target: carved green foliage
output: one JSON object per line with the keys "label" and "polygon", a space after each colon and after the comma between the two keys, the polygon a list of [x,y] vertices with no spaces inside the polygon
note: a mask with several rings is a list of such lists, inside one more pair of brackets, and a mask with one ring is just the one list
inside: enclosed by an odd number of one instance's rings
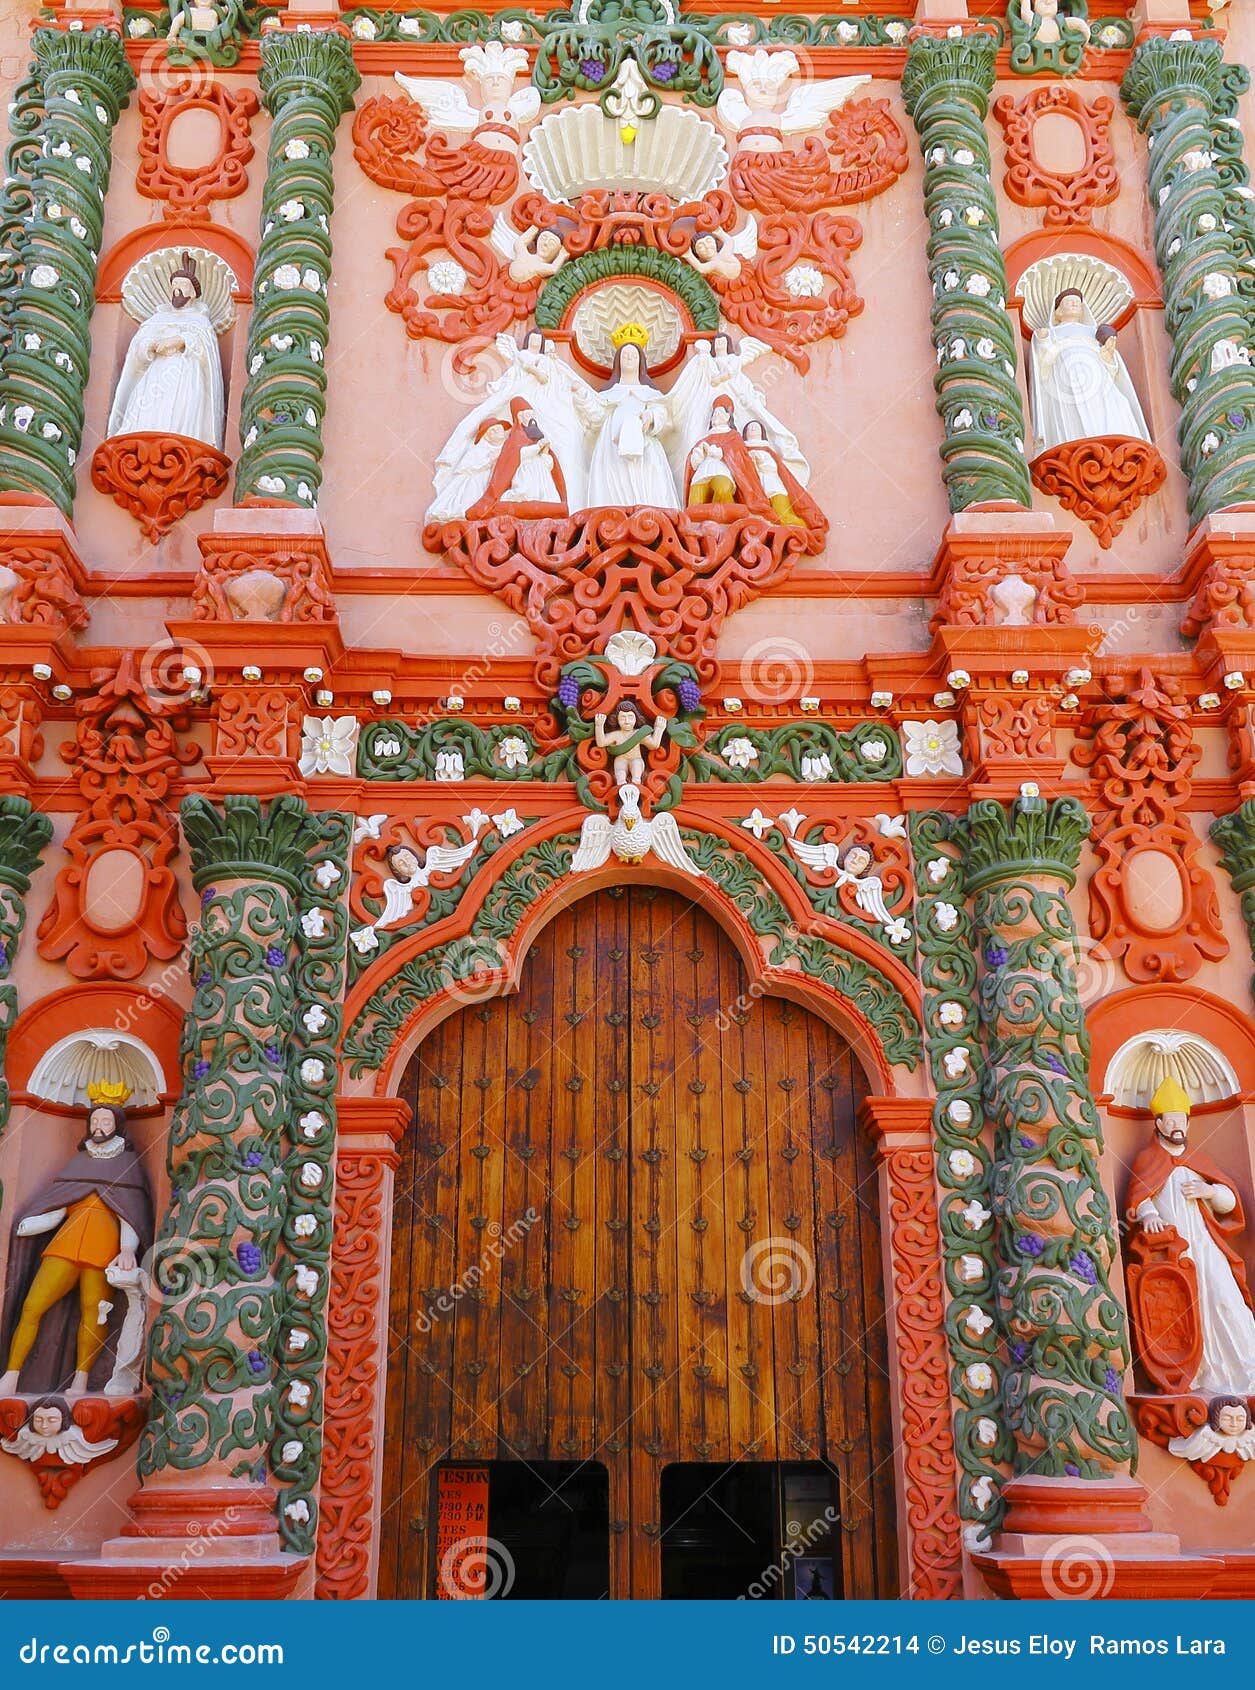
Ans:
{"label": "carved green foliage", "polygon": [[[666,741],[687,753],[699,746],[697,726],[705,715],[697,673],[690,665],[673,659],[657,664],[649,676],[650,694],[655,711],[667,718]],[[564,725],[574,749],[595,739],[595,716],[604,709],[603,701],[611,683],[611,667],[603,661],[582,658],[563,667],[557,694],[550,704],[556,719]],[[574,780],[577,798],[587,809],[605,809],[592,790],[589,771],[582,767],[574,754],[560,767]],[[654,810],[675,808],[682,800],[685,775],[691,770],[686,756],[681,771],[672,772],[664,791],[653,801]],[[554,775],[560,771],[557,759],[552,760]]]}
{"label": "carved green foliage", "polygon": [[154,1396],[139,1451],[141,1473],[215,1465],[233,1476],[264,1479],[272,1441],[280,1305],[277,1259],[287,1212],[285,1149],[292,1104],[289,1044],[293,1034],[300,891],[309,851],[321,838],[301,800],[284,795],[264,811],[255,799],[229,798],[220,817],[202,797],[185,799],[182,817],[193,855],[193,881],[201,891],[201,922],[191,946],[192,1003],[184,1020],[180,1056],[182,1082],[168,1141],[170,1196],[154,1251],[154,1279],[162,1296],[148,1336],[148,1374]]}
{"label": "carved green foliage", "polygon": [[656,282],[679,297],[690,314],[695,331],[712,333],[719,328],[721,311],[719,299],[705,279],[688,265],[670,254],[648,246],[607,246],[572,259],[541,287],[533,316],[538,327],[549,329],[561,328],[574,300],[588,287],[619,277],[642,278]]}
{"label": "carved green foliage", "polygon": [[975,938],[964,895],[961,824],[939,811],[919,811],[909,817],[915,877],[915,913],[918,963],[923,992],[923,1023],[929,1070],[934,1089],[933,1122],[940,1198],[938,1208],[947,1291],[946,1330],[950,1354],[956,1452],[963,1472],[958,1499],[961,1516],[992,1533],[1005,1513],[1000,1491],[1014,1446],[1000,1413],[1002,1362],[998,1343],[993,1201],[993,1162],[981,1101]]}
{"label": "carved green foliage", "polygon": [[[408,960],[374,991],[345,1036],[343,1055],[354,1077],[379,1068],[415,1009],[440,991],[451,991],[502,967],[508,944],[524,917],[568,870],[579,835],[569,832],[536,844],[518,857],[493,883],[466,936]],[[744,853],[710,833],[685,833],[685,845],[694,863],[733,902],[755,934],[775,939],[769,962],[779,968],[796,961],[800,970],[851,1001],[876,1029],[889,1062],[911,1064],[921,1055],[919,1030],[910,1006],[894,984],[876,968],[823,937],[798,932],[783,902]]]}
{"label": "carved green foliage", "polygon": [[5,153],[4,183],[0,190],[0,353],[7,351],[10,340],[9,322],[15,291],[20,282],[27,229],[34,207],[33,176],[41,156],[44,103],[39,64],[36,59],[15,88],[9,110],[9,139]]}
{"label": "carved green foliage", "polygon": [[1031,501],[1030,479],[1024,455],[1025,423],[1015,376],[1015,331],[1006,309],[1007,279],[1001,252],[991,163],[984,122],[995,73],[995,41],[990,35],[974,34],[955,39],[921,36],[910,44],[902,85],[904,100],[917,129],[925,165],[925,209],[929,227],[927,254],[934,299],[930,322],[939,365],[933,382],[944,435],[940,449],[951,510],[959,511],[984,500],[1002,499],[1027,508]]}
{"label": "carved green foliage", "polygon": [[1088,21],[1087,0],[1063,0],[1058,11],[1058,40],[1050,41],[1042,39],[1042,22],[1034,16],[1031,22],[1025,24],[1021,11],[1021,0],[1009,0],[1007,15],[1011,42],[1010,67],[1016,74],[1034,74],[1048,72],[1064,77],[1074,74],[1082,68],[1087,44],[1087,31],[1072,20]]}
{"label": "carved green foliage", "polygon": [[166,48],[168,62],[177,65],[210,64],[218,68],[228,68],[238,63],[247,10],[244,0],[215,0],[214,8],[217,18],[214,29],[199,32],[192,27],[191,14],[195,0],[172,0],[169,12],[171,23],[180,22],[179,34]]}
{"label": "carved green foliage", "polygon": [[[767,17],[727,11],[716,15],[690,14],[680,16],[681,36],[700,35],[718,47],[776,46],[902,46],[913,21],[910,16],[843,15],[834,13],[815,15],[788,13]],[[356,40],[451,45],[500,39],[513,45],[538,46],[555,27],[570,26],[571,12],[565,9],[543,17],[516,7],[490,13],[469,9],[443,13],[421,10],[397,11],[355,6],[342,15]],[[673,77],[655,78],[660,93],[674,87]],[[991,20],[989,25],[1001,39],[1002,26]],[[598,86],[607,81],[603,73]]]}
{"label": "carved green foliage", "polygon": [[861,723],[849,730],[838,730],[820,721],[802,719],[771,729],[750,728],[733,723],[722,726],[685,762],[684,779],[752,783],[778,776],[809,784],[833,782],[860,783],[895,780],[902,776],[902,750],[895,730],[876,721]]}
{"label": "carved green foliage", "polygon": [[311,844],[300,887],[301,916],[296,945],[294,1017],[288,1046],[289,1110],[283,1142],[284,1215],[276,1298],[280,1364],[274,1382],[271,1470],[279,1495],[278,1522],[285,1548],[300,1555],[313,1552],[317,1529],[317,1492],[323,1444],[323,1396],[327,1341],[326,1316],[332,1239],[338,1048],[342,1027],[349,914],[347,905],[352,818],[332,811],[312,818],[320,836]]}
{"label": "carved green foliage", "polygon": [[357,775],[372,781],[436,781],[476,777],[507,781],[520,779],[554,781],[566,773],[573,754],[567,749],[542,756],[529,729],[520,724],[502,723],[484,727],[456,718],[447,718],[415,727],[395,718],[374,722],[363,730],[358,742]]}
{"label": "carved green foliage", "polygon": [[350,106],[359,81],[348,40],[327,31],[304,33],[277,31],[262,36],[260,90],[272,121],[247,356],[247,378],[241,401],[241,451],[234,488],[237,502],[247,496],[283,504],[313,507],[320,485],[326,380],[325,363],[329,321],[328,292],[331,264],[332,161],[337,123]]}
{"label": "carved green foliage", "polygon": [[1139,43],[1120,90],[1128,110],[1146,134],[1149,148],[1148,191],[1154,215],[1156,257],[1163,276],[1166,325],[1172,340],[1171,385],[1182,412],[1178,431],[1182,466],[1190,482],[1189,512],[1192,521],[1255,497],[1255,368],[1232,359],[1239,349],[1255,350],[1252,317],[1255,281],[1245,263],[1252,251],[1251,212],[1238,190],[1247,180],[1241,156],[1241,132],[1231,122],[1249,77],[1242,67],[1225,64],[1220,43],[1214,39],[1176,40],[1156,35]]}
{"label": "carved green foliage", "polygon": [[[103,27],[75,33],[40,27],[33,37],[35,65],[16,113],[19,163],[26,175],[6,198],[6,213],[25,202],[30,206],[19,246],[20,274],[7,290],[7,324],[10,342],[0,375],[0,488],[33,493],[51,500],[67,517],[73,510],[76,460],[84,427],[83,399],[90,360],[90,327],[111,162],[111,131],[134,83],[121,40]],[[30,124],[38,119],[39,151],[32,146]]]}
{"label": "carved green foliage", "polygon": [[724,84],[719,54],[706,32],[681,15],[669,0],[582,0],[568,12],[551,14],[535,60],[533,81],[544,102],[551,103],[579,92],[598,92],[604,110],[616,77],[629,58],[635,61],[647,86],[653,109],[644,115],[655,116],[663,94],[679,94],[701,106],[713,106]]}
{"label": "carved green foliage", "polygon": [[968,810],[968,875],[981,951],[980,1013],[986,1041],[985,1109],[996,1125],[994,1207],[997,1219],[999,1310],[1009,1356],[1003,1405],[1017,1444],[1016,1471],[1095,1478],[1136,1461],[1135,1432],[1119,1391],[1128,1356],[1124,1315],[1110,1287],[1110,1269],[1117,1250],[1113,1220],[1100,1178],[1101,1129],[1088,1085],[1089,1044],[1076,979],[1080,949],[1067,897],[1089,821],[1076,799],[1023,798],[1009,808],[993,800],[980,800]]}
{"label": "carved green foliage", "polygon": [[[1253,957],[1255,957],[1255,799],[1248,799],[1235,812],[1215,820],[1210,828],[1211,836],[1221,853],[1221,861],[1232,882],[1234,891],[1240,896],[1242,913]],[[1251,988],[1255,994],[1255,979]]]}
{"label": "carved green foliage", "polygon": [[17,795],[0,795],[0,1136],[6,1128],[11,1110],[11,1093],[4,1065],[8,1037],[18,1012],[17,988],[9,979],[26,919],[25,893],[53,831],[51,820]]}

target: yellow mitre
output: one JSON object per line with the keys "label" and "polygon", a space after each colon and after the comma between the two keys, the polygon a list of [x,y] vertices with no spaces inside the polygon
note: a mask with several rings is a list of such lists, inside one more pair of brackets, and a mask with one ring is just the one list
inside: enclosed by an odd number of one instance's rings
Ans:
{"label": "yellow mitre", "polygon": [[611,344],[617,352],[624,344],[632,343],[642,350],[646,347],[649,337],[649,333],[646,327],[638,322],[627,322],[619,326],[611,335]]}
{"label": "yellow mitre", "polygon": [[1191,1112],[1190,1098],[1178,1080],[1169,1074],[1159,1085],[1150,1102],[1150,1114],[1156,1118],[1169,1113],[1182,1113],[1188,1117]]}
{"label": "yellow mitre", "polygon": [[92,1106],[102,1106],[123,1107],[132,1095],[131,1088],[122,1082],[111,1082],[99,1081],[90,1083],[87,1088],[87,1099]]}

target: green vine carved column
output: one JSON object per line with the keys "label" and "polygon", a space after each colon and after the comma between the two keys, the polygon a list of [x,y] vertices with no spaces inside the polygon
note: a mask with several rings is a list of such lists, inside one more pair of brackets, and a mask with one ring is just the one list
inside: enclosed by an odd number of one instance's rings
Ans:
{"label": "green vine carved column", "polygon": [[925,165],[924,192],[929,231],[927,252],[934,299],[931,320],[938,367],[934,380],[936,406],[944,431],[941,452],[951,511],[998,499],[1027,508],[1031,502],[1030,477],[1024,453],[1025,422],[1015,375],[1015,331],[1006,309],[1007,277],[1001,252],[991,162],[984,124],[995,73],[996,42],[989,34],[970,34],[955,39],[921,36],[910,43],[902,84],[904,100],[918,132]]}
{"label": "green vine carved column", "polygon": [[1121,89],[1127,109],[1146,134],[1149,149],[1148,190],[1154,217],[1156,255],[1164,283],[1165,321],[1172,340],[1171,387],[1181,410],[1179,433],[1182,466],[1188,478],[1191,521],[1255,498],[1255,369],[1237,356],[1251,345],[1255,280],[1242,262],[1249,253],[1250,210],[1235,190],[1247,181],[1238,138],[1228,119],[1236,117],[1238,96],[1249,86],[1249,74],[1240,65],[1226,64],[1218,40],[1175,40],[1157,35],[1137,46]]}
{"label": "green vine carved column", "polygon": [[334,32],[278,32],[262,35],[260,84],[264,104],[273,116],[247,353],[247,378],[241,401],[241,452],[236,475],[235,499],[313,507],[320,485],[326,380],[325,359],[329,321],[328,288],[332,254],[330,223],[333,201],[332,161],[337,123],[351,105],[359,80],[348,39]]}
{"label": "green vine carved column", "polygon": [[1010,805],[983,799],[969,808],[966,874],[981,954],[980,1011],[986,1048],[984,1106],[995,1127],[993,1202],[997,1228],[999,1315],[1007,1350],[1003,1412],[1016,1441],[1015,1473],[1096,1480],[1118,1476],[1136,1461],[1136,1436],[1120,1391],[1128,1359],[1125,1317],[1109,1286],[1117,1236],[1099,1173],[1102,1133],[1088,1084],[1089,1043],[1076,984],[1077,936],[1067,897],[1090,821],[1076,799],[1020,798]]}
{"label": "green vine carved column", "polygon": [[[14,109],[11,154],[19,147],[25,176],[6,192],[5,215],[26,199],[30,208],[18,238],[17,261],[4,312],[9,342],[0,377],[0,489],[34,494],[53,502],[68,518],[73,512],[76,458],[82,440],[97,266],[102,240],[104,203],[110,176],[112,130],[135,82],[120,38],[104,28],[72,33],[42,27],[33,35],[34,67]],[[38,148],[31,145],[30,122],[35,108],[40,109]]]}
{"label": "green vine carved column", "polygon": [[[302,800],[285,794],[263,808],[254,797],[227,797],[221,810],[197,795],[185,799],[180,816],[192,850],[192,880],[201,897],[201,921],[192,949],[193,999],[184,1024],[181,1053],[182,1091],[171,1125],[168,1158],[171,1192],[155,1251],[155,1279],[163,1297],[150,1330],[148,1366],[153,1401],[140,1448],[140,1475],[195,1487],[208,1510],[221,1509],[223,1485],[252,1488],[257,1530],[274,1532],[273,1493],[265,1488],[273,1431],[274,1387],[283,1364],[279,1256],[285,1217],[286,1136],[294,1103],[289,1062],[297,999],[302,876],[320,835]],[[188,1515],[198,1507],[189,1489]]]}
{"label": "green vine carved column", "polygon": [[0,1136],[7,1125],[11,1107],[10,1087],[3,1068],[7,1041],[18,1010],[17,988],[9,979],[26,918],[25,895],[44,848],[52,837],[52,824],[47,816],[33,809],[28,800],[17,796],[0,796]]}
{"label": "green vine carved column", "polygon": [[[1211,836],[1221,853],[1221,861],[1232,882],[1233,889],[1241,898],[1241,910],[1253,956],[1255,959],[1255,799],[1248,799],[1235,811],[1214,821],[1211,828]],[[1255,994],[1255,979],[1251,988]]]}

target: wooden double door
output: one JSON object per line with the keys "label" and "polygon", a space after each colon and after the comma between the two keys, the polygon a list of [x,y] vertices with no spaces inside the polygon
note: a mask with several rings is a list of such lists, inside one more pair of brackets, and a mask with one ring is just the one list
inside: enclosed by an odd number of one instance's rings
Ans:
{"label": "wooden double door", "polygon": [[651,1597],[661,1593],[663,1472],[671,1463],[825,1463],[839,1496],[838,1580],[849,1597],[895,1595],[893,1459],[876,1169],[855,1117],[865,1083],[845,1041],[815,1015],[753,991],[736,948],[711,917],[673,892],[636,886],[593,894],[553,920],[530,951],[517,994],[466,1007],[444,1022],[418,1050],[405,1083],[414,1112],[398,1171],[393,1228],[380,1595],[406,1598],[433,1594],[436,1562],[436,1470],[442,1462],[602,1463],[609,1474],[609,1595]]}

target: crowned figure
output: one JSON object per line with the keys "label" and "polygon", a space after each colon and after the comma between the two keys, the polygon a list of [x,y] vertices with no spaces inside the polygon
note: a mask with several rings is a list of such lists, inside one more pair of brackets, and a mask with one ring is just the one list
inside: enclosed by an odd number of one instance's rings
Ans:
{"label": "crowned figure", "polygon": [[589,507],[680,509],[681,502],[664,441],[672,422],[670,401],[658,388],[648,370],[645,353],[649,332],[639,323],[622,324],[611,336],[614,352],[610,387],[599,393],[587,387],[575,391],[577,416],[593,437],[585,499]]}

